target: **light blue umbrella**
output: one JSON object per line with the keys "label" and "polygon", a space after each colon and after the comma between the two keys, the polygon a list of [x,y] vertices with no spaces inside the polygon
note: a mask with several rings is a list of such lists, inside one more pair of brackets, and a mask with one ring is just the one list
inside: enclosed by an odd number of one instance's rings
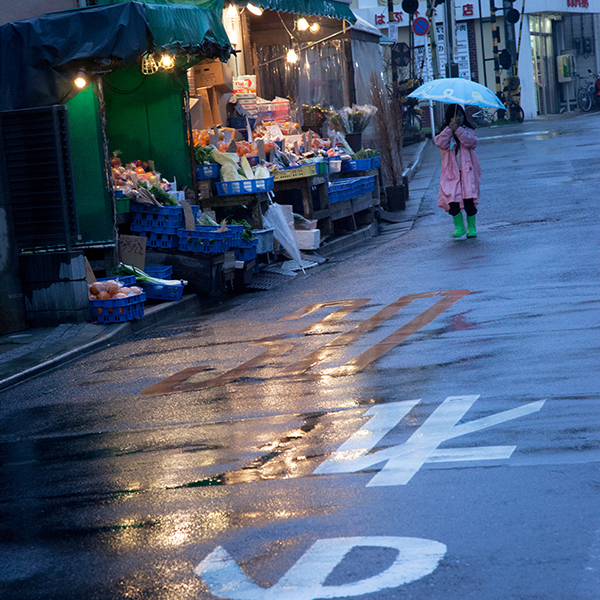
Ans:
{"label": "light blue umbrella", "polygon": [[444,103],[450,104],[471,105],[484,108],[505,109],[505,107],[496,95],[488,88],[478,83],[462,78],[445,78],[431,81],[424,84],[408,95],[408,97],[424,100],[438,101]]}

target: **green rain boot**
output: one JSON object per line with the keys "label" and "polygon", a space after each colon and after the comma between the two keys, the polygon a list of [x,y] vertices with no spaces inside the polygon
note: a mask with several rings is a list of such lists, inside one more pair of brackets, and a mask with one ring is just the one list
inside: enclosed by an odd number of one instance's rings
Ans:
{"label": "green rain boot", "polygon": [[451,237],[457,238],[465,235],[466,231],[462,214],[462,211],[458,214],[453,216],[454,223],[455,225],[455,229]]}
{"label": "green rain boot", "polygon": [[471,215],[473,216],[467,216],[467,223],[468,227],[467,234],[467,238],[473,238],[477,237],[476,227],[475,222],[476,224],[476,215]]}

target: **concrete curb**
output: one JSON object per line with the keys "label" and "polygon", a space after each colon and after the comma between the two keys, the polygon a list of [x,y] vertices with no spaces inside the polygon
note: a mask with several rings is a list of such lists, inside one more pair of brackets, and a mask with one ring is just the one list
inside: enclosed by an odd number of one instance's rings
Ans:
{"label": "concrete curb", "polygon": [[422,153],[428,142],[428,140],[419,143],[419,146],[414,158],[412,165],[404,170],[403,175],[404,176],[408,177],[409,182],[412,180],[416,172],[420,162]]}
{"label": "concrete curb", "polygon": [[201,311],[202,307],[200,299],[195,295],[186,295],[179,301],[153,306],[141,318],[123,323],[111,328],[109,332],[93,341],[58,355],[49,360],[0,381],[0,390],[4,390],[33,377],[49,371],[70,361],[103,349],[111,343],[119,341],[150,327],[167,323],[176,317],[180,317],[184,311],[191,316]]}

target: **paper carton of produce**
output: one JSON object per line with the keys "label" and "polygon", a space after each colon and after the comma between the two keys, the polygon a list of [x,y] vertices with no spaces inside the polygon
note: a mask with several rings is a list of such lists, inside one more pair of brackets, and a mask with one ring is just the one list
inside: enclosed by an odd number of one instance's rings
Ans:
{"label": "paper carton of produce", "polygon": [[213,87],[222,92],[232,92],[234,87],[233,84],[233,73],[227,65],[218,60],[213,60],[209,61],[202,61],[194,67],[194,72],[196,88],[208,88]]}

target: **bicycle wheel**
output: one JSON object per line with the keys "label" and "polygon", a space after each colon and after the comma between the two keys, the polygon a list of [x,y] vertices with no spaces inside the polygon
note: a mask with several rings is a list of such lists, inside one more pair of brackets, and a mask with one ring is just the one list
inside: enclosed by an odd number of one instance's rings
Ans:
{"label": "bicycle wheel", "polygon": [[589,112],[591,109],[593,100],[591,94],[588,90],[584,88],[580,88],[577,94],[577,103],[580,109],[584,112]]}
{"label": "bicycle wheel", "polygon": [[516,102],[512,101],[509,105],[510,120],[515,121],[518,123],[522,123],[524,120],[524,112],[522,108]]}

